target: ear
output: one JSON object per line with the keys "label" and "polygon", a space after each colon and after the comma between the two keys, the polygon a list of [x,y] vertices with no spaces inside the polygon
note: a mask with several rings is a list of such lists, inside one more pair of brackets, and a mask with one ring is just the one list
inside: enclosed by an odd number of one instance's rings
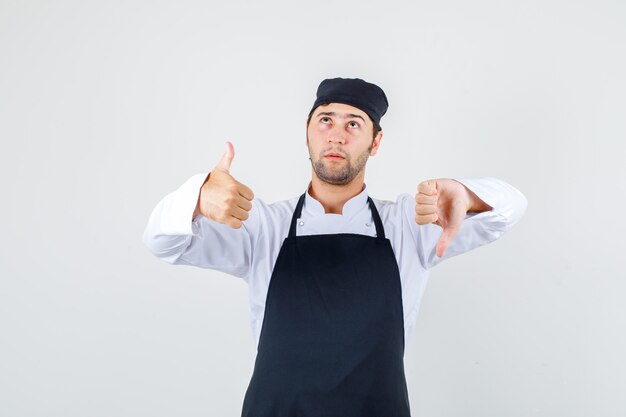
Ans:
{"label": "ear", "polygon": [[305,138],[306,136],[305,144],[307,147],[308,148],[309,141],[308,136],[308,131],[309,123],[306,118],[305,121]]}
{"label": "ear", "polygon": [[382,130],[380,131],[379,131],[374,139],[372,144],[372,148],[370,152],[370,156],[374,156],[376,153],[380,145],[381,139],[382,141],[383,134]]}

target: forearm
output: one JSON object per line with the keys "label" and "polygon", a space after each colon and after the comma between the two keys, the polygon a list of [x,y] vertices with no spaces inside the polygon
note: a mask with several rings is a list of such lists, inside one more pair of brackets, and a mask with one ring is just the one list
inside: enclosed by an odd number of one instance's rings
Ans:
{"label": "forearm", "polygon": [[195,220],[197,216],[200,215],[200,197],[198,197],[198,200],[197,200],[195,209],[192,216],[192,221],[194,218]]}
{"label": "forearm", "polygon": [[525,211],[528,203],[526,197],[516,188],[510,184],[500,179],[491,177],[483,177],[485,178],[465,179],[457,179],[456,181],[460,182],[477,197],[469,205],[468,215],[475,215],[479,213],[489,212],[491,214],[483,214],[479,217],[487,216],[487,219],[493,220],[493,226],[499,228],[508,229],[520,219]]}
{"label": "forearm", "polygon": [[153,210],[143,235],[143,242],[152,254],[167,263],[190,265],[217,270],[246,279],[249,271],[253,239],[245,226],[238,229],[216,222],[196,213],[198,194],[208,174],[198,174],[189,179],[175,191],[165,196]]}
{"label": "forearm", "polygon": [[488,204],[477,196],[474,192],[464,185],[463,186],[467,194],[468,201],[468,205],[467,212],[472,212],[479,213],[492,210],[493,208]]}
{"label": "forearm", "polygon": [[209,173],[206,177],[201,185],[199,190],[195,208],[192,216],[192,220],[195,219],[201,214],[200,209],[200,204],[202,192],[202,185],[208,181],[210,175],[210,171]]}
{"label": "forearm", "polygon": [[193,237],[198,235],[198,227],[192,220],[198,215],[193,211],[198,199],[199,190],[207,174],[199,174],[190,178],[177,190],[167,195],[156,205],[151,214],[143,234],[143,241],[145,245],[154,255],[167,262],[172,263],[185,252]]}

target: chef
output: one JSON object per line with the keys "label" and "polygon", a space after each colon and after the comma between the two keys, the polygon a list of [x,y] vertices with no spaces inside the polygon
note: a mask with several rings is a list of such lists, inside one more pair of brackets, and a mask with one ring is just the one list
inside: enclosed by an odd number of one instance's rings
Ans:
{"label": "chef", "polygon": [[235,149],[229,141],[221,159],[210,172],[196,175],[156,204],[142,238],[151,252],[165,262],[215,269],[243,279],[249,285],[251,328],[258,349],[254,369],[243,403],[242,417],[409,417],[410,409],[403,362],[405,347],[413,329],[430,269],[443,260],[495,240],[520,219],[528,203],[520,190],[497,178],[464,179],[436,178],[418,183],[414,194],[401,194],[395,202],[371,198],[364,182],[366,161],[378,152],[383,134],[380,122],[389,105],[382,88],[361,79],[335,78],[322,80],[306,123],[306,139],[312,170],[311,180],[303,194],[287,200],[268,204],[254,197],[253,191],[230,174]]}

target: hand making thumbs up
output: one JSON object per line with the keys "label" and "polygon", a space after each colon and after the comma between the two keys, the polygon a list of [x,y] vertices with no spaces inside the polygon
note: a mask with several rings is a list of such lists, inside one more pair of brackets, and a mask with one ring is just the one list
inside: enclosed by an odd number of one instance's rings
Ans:
{"label": "hand making thumbs up", "polygon": [[240,228],[243,221],[248,218],[248,213],[252,207],[252,201],[254,197],[252,190],[232,177],[229,172],[232,161],[234,157],[234,148],[231,142],[227,142],[227,147],[225,152],[220,160],[210,173],[207,179],[201,188],[199,197],[194,217],[198,214],[202,214],[206,217],[219,223],[226,224],[234,228]]}
{"label": "hand making thumbs up", "polygon": [[444,228],[436,247],[437,256],[442,257],[446,249],[458,233],[469,209],[480,211],[492,209],[461,183],[451,179],[432,179],[419,183],[416,198],[416,223],[422,225],[432,223]]}

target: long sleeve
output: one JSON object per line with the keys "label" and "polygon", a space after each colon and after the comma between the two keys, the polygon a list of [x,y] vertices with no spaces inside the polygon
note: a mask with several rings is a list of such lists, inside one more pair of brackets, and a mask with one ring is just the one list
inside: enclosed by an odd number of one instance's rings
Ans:
{"label": "long sleeve", "polygon": [[160,259],[168,263],[189,265],[218,270],[247,280],[249,271],[252,248],[252,241],[246,220],[240,229],[234,229],[227,225],[217,223],[201,215],[193,219],[193,215],[201,188],[208,174],[204,173],[192,176],[175,191],[165,196],[152,211],[143,235],[143,242],[150,252]]}
{"label": "long sleeve", "polygon": [[436,246],[443,229],[437,225],[417,225],[414,220],[415,201],[407,203],[408,214],[413,221],[412,231],[423,265],[427,269],[431,268],[443,260],[468,251],[496,240],[520,220],[527,207],[527,199],[519,190],[502,180],[490,177],[476,179],[457,179],[485,202],[492,207],[492,210],[479,213],[468,213],[457,235],[448,247],[442,258],[436,256]]}

